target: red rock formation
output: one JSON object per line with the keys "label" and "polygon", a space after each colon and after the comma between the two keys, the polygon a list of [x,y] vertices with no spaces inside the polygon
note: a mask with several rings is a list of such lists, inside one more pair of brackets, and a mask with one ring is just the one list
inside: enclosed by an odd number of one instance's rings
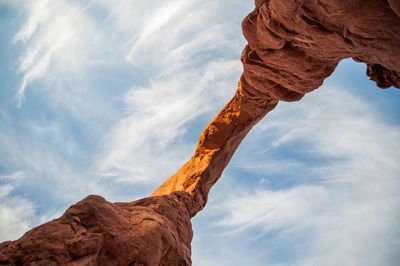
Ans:
{"label": "red rock formation", "polygon": [[390,86],[400,87],[400,1],[396,0],[286,0],[256,0],[256,9],[243,20],[243,32],[249,44],[244,50],[242,56],[244,71],[234,97],[208,125],[200,136],[199,143],[194,155],[184,166],[153,193],[152,197],[129,203],[110,203],[98,196],[91,196],[69,208],[62,217],[33,229],[16,241],[0,244],[0,264],[23,264],[46,265],[58,264],[81,265],[190,265],[190,244],[192,236],[190,219],[205,206],[208,194],[213,184],[218,180],[239,144],[253,126],[281,101],[299,101],[305,94],[319,87],[334,70],[340,60],[351,57],[355,60],[367,63],[367,74],[379,87],[386,88]]}
{"label": "red rock formation", "polygon": [[192,233],[190,219],[190,205],[186,205],[190,198],[183,191],[164,196],[145,198],[133,202],[123,203],[111,203],[99,196],[89,196],[71,207],[59,218],[31,230],[20,239],[16,241],[5,242],[1,244],[0,259],[0,265],[148,265],[190,265]]}

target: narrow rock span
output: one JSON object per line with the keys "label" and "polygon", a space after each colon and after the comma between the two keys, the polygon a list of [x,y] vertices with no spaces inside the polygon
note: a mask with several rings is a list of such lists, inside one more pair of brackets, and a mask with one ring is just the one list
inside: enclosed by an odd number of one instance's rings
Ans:
{"label": "narrow rock span", "polygon": [[244,71],[235,94],[222,110],[206,127],[200,137],[197,149],[192,157],[180,170],[154,191],[150,197],[127,203],[111,203],[98,196],[89,196],[71,207],[59,218],[31,230],[18,240],[5,242],[0,245],[0,265],[191,265],[191,246],[192,232],[190,219],[205,206],[210,189],[218,180],[239,144],[254,125],[259,121],[281,101],[298,101],[307,93],[317,88],[332,74],[340,60],[350,57],[357,61],[366,63],[368,76],[381,88],[400,87],[400,0],[286,0],[255,0],[256,9],[243,20],[243,33],[248,42],[242,54]]}

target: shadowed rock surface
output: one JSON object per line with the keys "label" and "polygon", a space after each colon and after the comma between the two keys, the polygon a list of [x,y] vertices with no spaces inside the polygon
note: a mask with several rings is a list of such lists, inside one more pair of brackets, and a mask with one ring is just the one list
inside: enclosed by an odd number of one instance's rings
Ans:
{"label": "shadowed rock surface", "polygon": [[155,191],[151,197],[128,203],[110,203],[98,196],[90,196],[72,206],[59,218],[31,230],[18,240],[0,244],[0,264],[17,265],[190,265],[190,246],[192,235],[190,219],[205,206],[210,189],[219,178],[239,144],[254,125],[259,121],[281,101],[298,101],[307,93],[317,88],[332,74],[340,60],[350,57],[367,65],[367,74],[380,88],[400,87],[400,0],[286,0],[255,0],[256,9],[243,20],[243,32],[248,44],[242,54],[244,71],[235,94],[231,100],[207,126],[200,136],[198,146],[193,156],[182,168]]}
{"label": "shadowed rock surface", "polygon": [[144,198],[133,202],[121,203],[111,203],[99,196],[89,196],[72,206],[59,218],[33,229],[24,235],[20,240],[1,243],[0,264],[25,265],[175,265],[190,265],[192,233],[190,219],[190,206],[186,206],[186,202],[190,203],[190,198],[185,192],[177,192],[164,196]]}

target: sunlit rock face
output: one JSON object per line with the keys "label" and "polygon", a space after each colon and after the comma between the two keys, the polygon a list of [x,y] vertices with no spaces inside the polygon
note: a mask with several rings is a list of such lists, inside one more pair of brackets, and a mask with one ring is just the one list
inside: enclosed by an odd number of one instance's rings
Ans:
{"label": "sunlit rock face", "polygon": [[400,0],[352,0],[348,1],[334,0],[286,0],[255,0],[256,9],[243,20],[243,33],[248,42],[242,54],[244,71],[235,94],[222,110],[206,127],[200,136],[198,146],[193,156],[179,171],[153,192],[152,197],[126,203],[110,203],[97,196],[91,196],[70,207],[62,217],[33,229],[16,241],[1,243],[0,248],[0,264],[13,265],[166,265],[190,265],[190,246],[192,235],[190,219],[205,206],[210,189],[219,178],[240,143],[253,126],[281,101],[298,101],[307,93],[318,88],[326,78],[332,74],[340,60],[350,57],[367,65],[367,75],[382,88],[393,86],[400,88]]}

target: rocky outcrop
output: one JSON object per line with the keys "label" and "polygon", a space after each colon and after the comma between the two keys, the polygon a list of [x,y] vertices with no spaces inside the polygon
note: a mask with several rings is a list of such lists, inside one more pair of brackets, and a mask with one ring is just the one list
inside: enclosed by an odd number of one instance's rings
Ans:
{"label": "rocky outcrop", "polygon": [[177,192],[166,196],[152,197],[125,203],[111,203],[99,196],[90,196],[72,206],[59,218],[31,230],[20,239],[16,241],[1,243],[0,260],[0,265],[126,265],[190,265],[192,232],[191,228],[189,207],[185,204],[191,200],[185,192]]}
{"label": "rocky outcrop", "polygon": [[190,265],[190,244],[192,235],[190,219],[205,206],[210,189],[217,181],[240,143],[253,126],[281,101],[298,101],[307,93],[318,88],[335,69],[341,59],[350,58],[367,64],[367,74],[379,87],[386,88],[392,86],[400,88],[400,1],[396,0],[286,0],[255,0],[256,9],[243,20],[243,31],[248,43],[242,54],[244,70],[234,97],[207,126],[200,137],[197,149],[192,157],[179,171],[153,192],[151,197],[129,203],[110,203],[98,196],[91,196],[69,208],[63,216],[30,231],[17,241],[0,244],[0,264],[22,264],[45,265],[58,264],[81,265]]}

